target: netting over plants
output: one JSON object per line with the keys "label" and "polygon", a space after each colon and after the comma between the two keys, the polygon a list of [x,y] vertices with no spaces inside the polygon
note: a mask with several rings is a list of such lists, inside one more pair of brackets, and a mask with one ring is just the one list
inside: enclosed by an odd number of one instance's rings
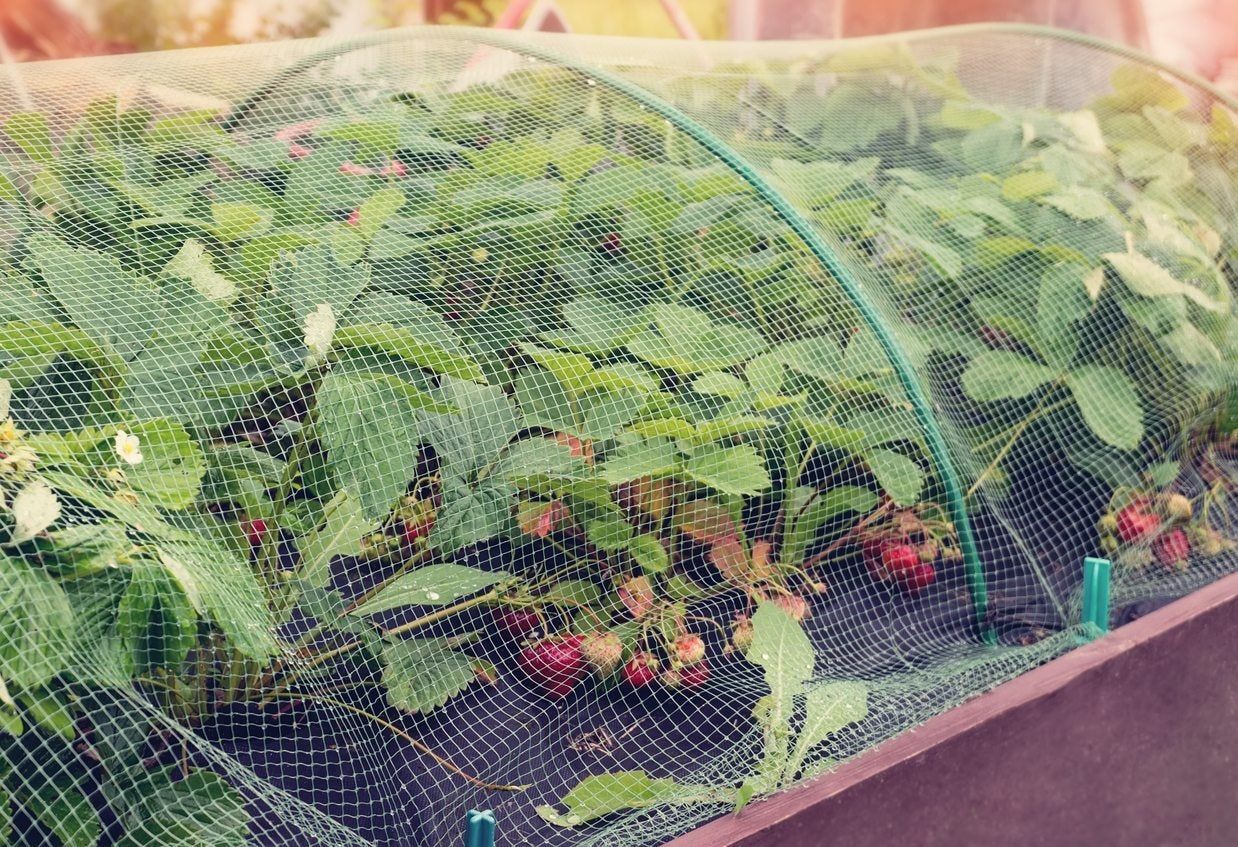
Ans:
{"label": "netting over plants", "polygon": [[984,27],[857,42],[705,45],[417,29],[350,43],[322,41],[20,66],[0,90],[0,837],[15,845],[454,845],[467,807],[495,808],[506,844],[651,845],[831,766],[1079,643],[1079,566],[1086,555],[1113,558],[1120,615],[1185,592],[1238,566],[1234,521],[1238,244],[1238,124],[1233,105],[1202,85],[1121,50],[1050,31]]}

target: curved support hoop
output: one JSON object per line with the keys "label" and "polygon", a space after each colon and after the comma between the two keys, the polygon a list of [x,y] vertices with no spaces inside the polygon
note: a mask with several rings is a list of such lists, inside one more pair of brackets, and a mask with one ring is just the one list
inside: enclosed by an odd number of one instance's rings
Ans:
{"label": "curved support hoop", "polygon": [[[912,407],[946,494],[949,513],[959,538],[977,628],[985,642],[996,643],[995,634],[987,620],[987,586],[966,506],[964,491],[927,395],[912,366],[859,281],[848,270],[812,226],[746,160],[699,123],[638,84],[542,48],[517,43],[515,39],[484,30],[441,28],[428,28],[357,39],[329,52],[336,55],[421,37],[467,41],[543,61],[574,72],[631,99],[660,116],[716,157],[755,191],[793,231],[838,284],[876,338],[895,371]],[[323,61],[322,54],[310,56],[284,70],[235,109],[223,123],[225,129],[231,131],[285,81]]]}

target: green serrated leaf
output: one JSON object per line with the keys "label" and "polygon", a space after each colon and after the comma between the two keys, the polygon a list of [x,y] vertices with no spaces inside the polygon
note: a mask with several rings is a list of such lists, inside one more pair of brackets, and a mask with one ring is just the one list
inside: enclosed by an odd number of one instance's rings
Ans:
{"label": "green serrated leaf", "polygon": [[62,847],[94,847],[100,834],[100,823],[96,811],[78,786],[65,777],[53,781],[41,781],[28,802],[23,804],[52,835]]}
{"label": "green serrated leaf", "polygon": [[464,597],[485,590],[507,578],[510,574],[500,571],[491,572],[451,563],[423,566],[399,577],[349,614],[356,616],[366,616],[404,606],[447,606]]}
{"label": "green serrated leaf", "polygon": [[1058,375],[1055,370],[1018,353],[1000,350],[993,350],[982,353],[971,360],[962,378],[963,389],[969,397],[979,402],[988,402],[1025,397],[1052,381]]}
{"label": "green serrated leaf", "polygon": [[382,653],[383,669],[382,681],[387,690],[387,701],[392,706],[413,713],[428,713],[442,706],[452,697],[464,690],[477,678],[473,667],[474,659],[447,647],[441,639],[409,639],[387,644]]}
{"label": "green serrated leaf", "polygon": [[685,473],[699,482],[723,493],[754,496],[770,489],[772,482],[764,460],[751,445],[729,447],[707,444],[697,449],[684,465]]}
{"label": "green serrated leaf", "polygon": [[665,801],[683,791],[683,787],[671,779],[653,779],[641,770],[588,776],[560,800],[568,811],[561,813],[549,805],[538,807],[537,812],[542,819],[557,826],[572,827],[624,810],[646,808]]}
{"label": "green serrated leaf", "polygon": [[36,162],[49,162],[55,159],[55,149],[46,118],[41,112],[18,112],[10,115],[4,122],[2,128],[4,133],[28,156]]}
{"label": "green serrated leaf", "polygon": [[1224,313],[1225,305],[1194,286],[1180,281],[1162,266],[1155,261],[1137,252],[1105,253],[1101,257],[1112,266],[1122,280],[1133,293],[1148,298],[1185,297],[1201,307],[1213,312]]}
{"label": "green serrated leaf", "polygon": [[183,509],[191,504],[198,493],[205,470],[205,461],[200,447],[181,424],[164,418],[137,422],[128,430],[130,434],[138,437],[142,458],[140,463],[133,465],[121,464],[126,480],[132,489],[157,506],[170,509]]}
{"label": "green serrated leaf", "polygon": [[918,463],[900,453],[886,449],[867,449],[862,455],[885,492],[900,506],[911,506],[918,501],[924,482],[924,472]]}
{"label": "green serrated leaf", "polygon": [[322,524],[306,535],[299,546],[300,554],[299,577],[315,587],[324,587],[329,581],[331,561],[339,556],[351,556],[360,553],[362,539],[376,525],[365,517],[358,501],[345,491],[340,491],[324,506]]}
{"label": "green serrated leaf", "polygon": [[1129,377],[1123,372],[1111,367],[1094,365],[1077,369],[1068,376],[1068,385],[1088,427],[1101,441],[1123,450],[1134,450],[1139,446],[1144,434],[1143,412],[1141,400]]}
{"label": "green serrated leaf", "polygon": [[0,678],[24,688],[36,688],[46,683],[62,670],[74,628],[74,613],[62,588],[44,572],[0,553],[0,596],[5,600],[0,605]]}
{"label": "green serrated leaf", "polygon": [[607,511],[587,523],[586,532],[589,542],[599,549],[605,552],[612,552],[625,549],[632,540],[633,532],[631,525],[617,512]]}
{"label": "green serrated leaf", "polygon": [[262,588],[247,563],[238,560],[220,545],[208,539],[192,536],[190,541],[162,541],[158,547],[158,558],[165,568],[174,575],[196,607],[207,612],[235,649],[249,658],[264,659],[274,654],[277,648],[273,620]]}
{"label": "green serrated leaf", "polygon": [[185,778],[173,781],[174,768],[145,776],[134,791],[136,800],[124,836],[116,843],[116,847],[244,847],[247,841],[250,817],[241,794],[218,775],[198,769]]}
{"label": "green serrated leaf", "polygon": [[607,482],[615,485],[648,476],[662,476],[675,471],[679,463],[678,454],[671,442],[663,438],[650,438],[623,442],[606,456],[606,460],[599,469],[599,476]]}
{"label": "green serrated leaf", "polygon": [[107,344],[124,358],[132,358],[144,347],[163,319],[164,307],[158,288],[149,280],[129,272],[112,255],[82,248],[71,248],[52,236],[40,235],[30,241],[31,254],[50,290],[76,325],[97,341]]}
{"label": "green serrated leaf", "polygon": [[422,438],[414,405],[395,379],[376,374],[333,374],[324,379],[318,393],[317,410],[321,440],[327,449],[327,461],[344,489],[355,499],[365,518],[374,524],[383,518],[417,473],[419,448]]}
{"label": "green serrated leaf", "polygon": [[634,536],[628,543],[626,548],[628,553],[647,575],[662,573],[668,569],[670,564],[669,554],[657,535],[651,533]]}

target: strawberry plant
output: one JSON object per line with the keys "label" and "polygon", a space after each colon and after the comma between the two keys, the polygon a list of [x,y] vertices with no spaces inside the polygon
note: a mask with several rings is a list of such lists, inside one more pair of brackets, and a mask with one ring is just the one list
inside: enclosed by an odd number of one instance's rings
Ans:
{"label": "strawberry plant", "polygon": [[[822,753],[852,725],[868,715],[868,690],[864,683],[849,681],[814,681],[814,648],[794,618],[771,603],[762,605],[753,616],[753,636],[747,657],[761,668],[769,691],[757,703],[753,714],[763,736],[763,751],[752,764],[750,776],[731,786],[683,784],[670,777],[654,778],[642,771],[613,772],[586,777],[560,800],[565,812],[551,805],[537,808],[543,820],[561,827],[578,826],[620,811],[659,805],[728,804],[738,812],[753,798],[768,794],[800,778],[808,778],[830,767],[833,761]],[[674,686],[699,687],[709,677],[704,665],[693,665],[678,672]]]}

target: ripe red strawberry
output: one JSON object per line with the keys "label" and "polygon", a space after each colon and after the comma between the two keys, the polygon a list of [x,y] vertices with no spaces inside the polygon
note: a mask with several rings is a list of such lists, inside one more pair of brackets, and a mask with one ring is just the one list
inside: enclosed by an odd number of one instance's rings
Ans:
{"label": "ripe red strawberry", "polygon": [[403,525],[403,535],[405,543],[412,544],[429,535],[435,524],[436,520],[435,514],[431,512],[423,516],[421,519],[412,521],[405,521]]}
{"label": "ripe red strawberry", "polygon": [[653,656],[646,652],[636,652],[623,669],[623,676],[625,681],[634,688],[641,688],[651,684],[658,678],[658,662]]}
{"label": "ripe red strawberry", "polygon": [[684,668],[680,672],[679,680],[682,686],[686,689],[695,689],[703,686],[709,677],[709,670],[708,663],[703,660],[695,664]]}
{"label": "ripe red strawberry", "polygon": [[257,548],[263,545],[268,529],[265,521],[260,518],[242,520],[242,529],[251,547]]}
{"label": "ripe red strawberry", "polygon": [[565,698],[579,682],[587,670],[581,648],[583,636],[573,635],[560,639],[546,639],[523,649],[519,658],[520,665],[529,678],[543,689],[548,696],[555,699]]}
{"label": "ripe red strawberry", "polygon": [[495,623],[499,629],[516,638],[524,637],[536,631],[542,623],[535,611],[530,608],[500,608],[494,610],[493,616]]}
{"label": "ripe red strawberry", "polygon": [[915,547],[909,544],[898,544],[887,547],[882,554],[881,560],[883,568],[896,580],[902,580],[906,574],[910,574],[921,562],[919,552]]}
{"label": "ripe red strawberry", "polygon": [[1145,511],[1136,504],[1130,504],[1119,511],[1116,517],[1118,537],[1124,542],[1130,544],[1145,540],[1154,534],[1160,526],[1160,518],[1155,514]]}
{"label": "ripe red strawberry", "polygon": [[902,572],[896,577],[902,587],[909,593],[915,595],[936,581],[936,570],[932,564],[923,562],[918,562],[910,569]]}
{"label": "ripe red strawberry", "polygon": [[861,541],[862,558],[871,576],[878,581],[888,581],[890,575],[883,562],[885,552],[899,543],[892,536],[878,533],[864,536]]}
{"label": "ripe red strawberry", "polygon": [[1168,569],[1177,569],[1186,566],[1191,549],[1191,545],[1187,534],[1181,529],[1175,529],[1158,537],[1152,542],[1151,549],[1159,564]]}
{"label": "ripe red strawberry", "polygon": [[695,665],[704,659],[706,650],[704,642],[699,635],[689,634],[678,637],[673,646],[672,655],[677,662],[683,665]]}
{"label": "ripe red strawberry", "polygon": [[612,632],[604,632],[587,635],[582,643],[582,653],[585,659],[595,670],[604,675],[608,675],[614,672],[622,662],[623,645],[618,635]]}
{"label": "ripe red strawberry", "polygon": [[599,242],[599,249],[604,253],[610,256],[616,256],[620,254],[623,248],[621,236],[616,232],[611,232],[604,235]]}

